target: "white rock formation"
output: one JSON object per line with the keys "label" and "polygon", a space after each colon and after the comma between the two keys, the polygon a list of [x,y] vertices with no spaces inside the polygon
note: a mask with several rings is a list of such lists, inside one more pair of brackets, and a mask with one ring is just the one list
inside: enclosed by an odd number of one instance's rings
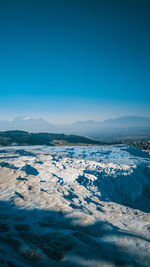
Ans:
{"label": "white rock formation", "polygon": [[102,146],[100,147],[13,147],[0,149],[0,266],[43,266],[150,266],[150,173],[149,169],[150,163],[150,155],[136,148],[127,146]]}

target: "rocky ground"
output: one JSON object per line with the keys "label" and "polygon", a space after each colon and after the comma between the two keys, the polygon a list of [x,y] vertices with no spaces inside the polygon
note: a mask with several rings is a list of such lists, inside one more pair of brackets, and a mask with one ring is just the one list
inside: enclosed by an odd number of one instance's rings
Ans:
{"label": "rocky ground", "polygon": [[150,156],[138,148],[123,145],[118,146],[76,147],[13,147],[0,149],[0,266],[16,267],[31,266],[88,266],[93,267],[100,266],[150,266]]}
{"label": "rocky ground", "polygon": [[138,148],[142,149],[143,151],[147,151],[150,155],[150,139],[149,141],[141,142],[135,142],[132,144]]}

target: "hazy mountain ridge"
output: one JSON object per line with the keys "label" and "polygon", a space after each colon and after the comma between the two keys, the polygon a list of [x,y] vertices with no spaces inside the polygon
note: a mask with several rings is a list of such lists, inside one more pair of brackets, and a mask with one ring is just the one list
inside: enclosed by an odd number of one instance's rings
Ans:
{"label": "hazy mountain ridge", "polygon": [[122,116],[124,117],[119,117],[114,119],[110,119],[102,121],[86,120],[88,121],[81,121],[73,123],[72,125],[74,125],[91,126],[89,125],[93,126],[98,127],[96,126],[107,127],[111,127],[111,126],[119,128],[120,127],[145,127],[150,126],[150,118],[135,116]]}
{"label": "hazy mountain ridge", "polygon": [[32,132],[36,132],[40,131],[44,132],[45,131],[49,132],[49,130],[54,131],[56,130],[57,132],[57,126],[54,125],[50,123],[43,119],[39,118],[35,119],[36,118],[17,117],[11,120],[6,120],[0,121],[0,130],[8,131],[9,130],[22,130]]}
{"label": "hazy mountain ridge", "polygon": [[0,130],[8,130],[5,128],[9,128],[11,131],[14,128],[18,130],[22,130],[20,129],[28,127],[28,132],[30,127],[33,127],[38,126],[40,130],[57,130],[62,128],[66,128],[89,127],[115,127],[119,128],[130,127],[150,127],[150,118],[145,117],[133,116],[122,116],[124,117],[119,117],[114,119],[110,119],[102,121],[86,120],[88,121],[78,121],[73,123],[67,124],[60,124],[56,125],[49,122],[44,119],[40,118],[21,117],[17,117],[13,119],[0,121]]}
{"label": "hazy mountain ridge", "polygon": [[141,117],[137,116],[125,116],[114,119],[110,119],[102,121],[96,121],[92,120],[84,121],[78,121],[74,123],[70,124],[62,124],[56,125],[49,122],[43,119],[32,118],[26,117],[19,117],[12,120],[8,120],[0,121],[0,131],[17,130],[21,130],[31,132],[39,132],[58,133],[71,134],[87,136],[98,139],[102,141],[109,141],[104,139],[112,138],[114,142],[118,138],[122,138],[125,136],[129,136],[129,138],[135,136],[141,136],[142,139],[150,137],[150,118]]}

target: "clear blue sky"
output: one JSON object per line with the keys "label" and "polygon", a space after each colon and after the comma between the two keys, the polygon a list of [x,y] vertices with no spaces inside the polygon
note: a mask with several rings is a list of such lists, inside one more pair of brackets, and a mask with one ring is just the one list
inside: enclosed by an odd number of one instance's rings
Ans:
{"label": "clear blue sky", "polygon": [[0,119],[17,116],[31,116],[44,117],[53,122],[63,122],[88,119],[93,119],[98,120],[125,115],[140,115],[150,117],[150,0],[89,0],[46,0],[0,0]]}

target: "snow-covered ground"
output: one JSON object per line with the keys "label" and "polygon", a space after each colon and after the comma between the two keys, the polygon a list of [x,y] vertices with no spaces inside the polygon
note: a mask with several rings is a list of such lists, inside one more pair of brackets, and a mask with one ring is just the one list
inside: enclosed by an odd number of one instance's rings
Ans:
{"label": "snow-covered ground", "polygon": [[86,266],[150,266],[150,155],[137,148],[123,145],[113,146],[63,147],[18,147],[0,148],[0,266]]}

